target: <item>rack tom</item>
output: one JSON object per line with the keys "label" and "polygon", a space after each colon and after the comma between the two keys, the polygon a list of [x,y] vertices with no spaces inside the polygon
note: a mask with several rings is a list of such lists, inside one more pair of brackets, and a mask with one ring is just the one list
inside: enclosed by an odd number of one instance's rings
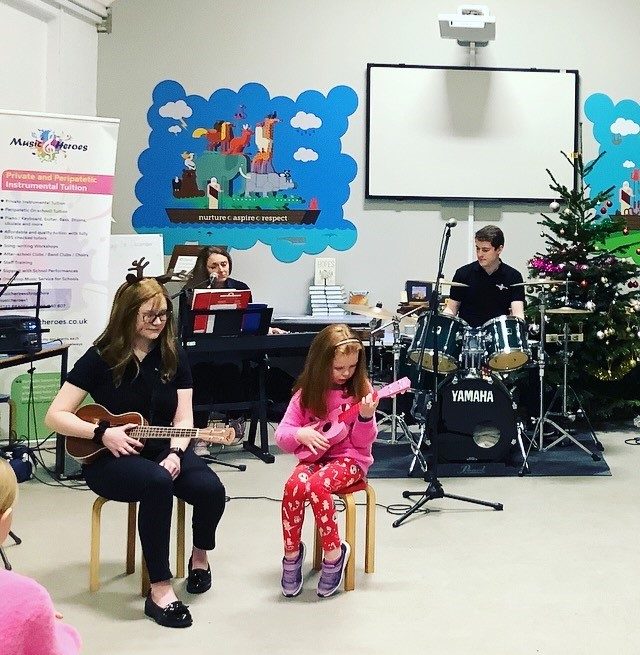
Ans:
{"label": "rack tom", "polygon": [[458,369],[463,342],[463,335],[467,326],[466,322],[454,316],[439,314],[435,315],[435,320],[431,321],[432,315],[424,314],[418,318],[415,335],[407,353],[410,360],[420,364],[425,370],[434,371],[435,350],[438,350],[438,373],[449,373]]}
{"label": "rack tom", "polygon": [[487,364],[491,369],[504,372],[516,370],[526,365],[532,355],[528,345],[526,324],[522,319],[512,316],[500,316],[486,322],[482,327],[487,355]]}

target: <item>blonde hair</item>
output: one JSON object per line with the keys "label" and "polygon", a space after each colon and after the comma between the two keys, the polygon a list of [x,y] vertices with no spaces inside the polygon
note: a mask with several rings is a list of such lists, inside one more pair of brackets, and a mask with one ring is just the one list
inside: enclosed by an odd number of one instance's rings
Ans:
{"label": "blonde hair", "polygon": [[13,469],[5,459],[0,458],[0,516],[2,515],[10,508],[14,505],[17,494],[17,480]]}

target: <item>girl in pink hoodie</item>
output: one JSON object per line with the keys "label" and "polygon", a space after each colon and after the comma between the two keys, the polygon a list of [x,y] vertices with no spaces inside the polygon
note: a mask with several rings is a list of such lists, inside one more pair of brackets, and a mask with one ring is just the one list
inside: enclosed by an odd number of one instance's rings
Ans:
{"label": "girl in pink hoodie", "polygon": [[[57,613],[46,589],[34,580],[0,568],[0,654],[5,655],[76,655],[80,652],[81,642],[80,636],[75,628],[60,622],[61,615]],[[11,526],[12,508],[17,492],[17,481],[13,470],[5,459],[0,459],[0,545],[7,538]]]}
{"label": "girl in pink hoodie", "polygon": [[[364,348],[361,342],[346,325],[334,324],[323,329],[312,342],[303,370],[294,387],[294,393],[284,416],[275,433],[276,442],[283,451],[297,454],[298,463],[285,485],[282,506],[284,545],[283,571],[281,583],[283,596],[294,597],[301,592],[303,584],[302,567],[306,549],[301,537],[306,502],[310,503],[319,529],[324,557],[317,592],[320,597],[330,596],[339,588],[350,553],[348,544],[340,539],[331,493],[364,479],[373,460],[371,448],[377,434],[375,415],[377,403],[367,376]],[[359,405],[346,416],[341,416],[349,406]]]}

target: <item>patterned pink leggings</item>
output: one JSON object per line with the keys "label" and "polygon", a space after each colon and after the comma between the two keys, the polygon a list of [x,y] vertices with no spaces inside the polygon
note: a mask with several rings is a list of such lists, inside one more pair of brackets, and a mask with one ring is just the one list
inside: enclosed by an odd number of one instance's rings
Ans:
{"label": "patterned pink leggings", "polygon": [[310,502],[320,534],[323,552],[339,548],[342,540],[339,535],[332,492],[356,483],[364,477],[363,471],[353,459],[344,457],[324,463],[298,464],[285,484],[282,505],[282,518],[285,553],[293,553],[299,550],[306,502]]}

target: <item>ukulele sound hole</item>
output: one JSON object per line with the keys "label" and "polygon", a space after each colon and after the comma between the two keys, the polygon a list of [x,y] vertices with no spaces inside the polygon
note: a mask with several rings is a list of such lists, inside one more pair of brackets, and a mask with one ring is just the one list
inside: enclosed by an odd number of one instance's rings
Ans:
{"label": "ukulele sound hole", "polygon": [[331,426],[331,423],[324,423],[322,427],[322,432],[324,433],[328,432]]}

